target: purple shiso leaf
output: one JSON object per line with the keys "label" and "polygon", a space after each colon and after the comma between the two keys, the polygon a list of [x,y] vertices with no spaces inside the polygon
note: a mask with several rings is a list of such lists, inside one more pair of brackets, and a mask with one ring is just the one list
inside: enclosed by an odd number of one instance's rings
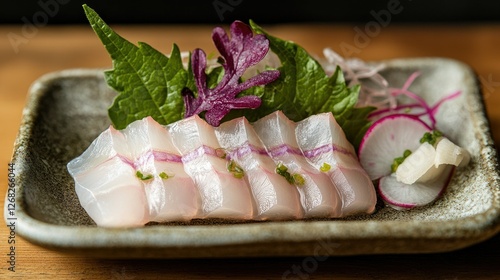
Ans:
{"label": "purple shiso leaf", "polygon": [[263,59],[269,50],[269,40],[263,35],[254,35],[249,26],[239,21],[235,21],[230,27],[231,40],[227,35],[223,29],[218,27],[213,30],[212,38],[223,59],[222,65],[224,70],[224,74],[220,82],[213,88],[208,88],[206,81],[206,67],[207,63],[205,53],[200,49],[196,49],[192,55],[192,67],[194,77],[198,91],[198,95],[195,99],[193,92],[185,92],[183,96],[186,110],[185,115],[186,118],[204,112],[206,121],[213,126],[218,126],[223,118],[230,110],[235,109],[256,108],[260,106],[261,102],[260,98],[256,96],[235,97],[241,92],[254,86],[264,85],[277,79],[280,74],[278,70],[273,70],[265,71],[240,83],[240,79],[246,69],[256,64]]}

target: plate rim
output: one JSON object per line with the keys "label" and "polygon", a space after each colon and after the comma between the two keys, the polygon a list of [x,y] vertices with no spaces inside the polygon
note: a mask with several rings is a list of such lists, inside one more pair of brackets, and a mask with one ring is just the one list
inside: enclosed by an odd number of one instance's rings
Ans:
{"label": "plate rim", "polygon": [[[404,67],[434,63],[453,63],[475,78],[474,93],[468,95],[477,105],[470,116],[476,118],[475,122],[483,124],[480,142],[482,148],[481,158],[485,159],[488,177],[489,188],[493,195],[491,207],[482,212],[466,217],[444,221],[438,220],[372,221],[368,220],[358,221],[354,220],[346,221],[339,220],[317,221],[293,221],[233,224],[211,226],[207,225],[171,226],[160,226],[120,229],[101,228],[93,226],[66,226],[47,223],[31,217],[27,211],[23,192],[24,186],[20,181],[16,186],[16,216],[18,225],[17,232],[25,239],[41,246],[58,250],[75,249],[97,249],[101,248],[113,249],[131,247],[131,241],[138,243],[134,246],[164,248],[226,246],[249,244],[257,242],[270,243],[291,243],[314,242],[318,240],[359,240],[363,239],[386,240],[396,237],[405,240],[412,240],[416,239],[454,242],[461,239],[460,245],[434,250],[438,252],[463,248],[494,236],[500,231],[500,179],[497,152],[494,145],[482,95],[477,76],[469,66],[459,61],[446,58],[401,58],[381,61],[390,67]],[[47,85],[59,79],[85,76],[103,78],[103,69],[87,69],[75,68],[45,74],[34,82],[30,88],[19,131],[14,146],[13,163],[22,163],[26,150],[22,145],[29,139],[31,132],[30,124],[36,119],[39,106],[38,101],[46,92]],[[314,228],[308,236],[294,234],[275,236],[268,234],[274,230],[289,231],[296,227],[306,225]],[[249,232],[256,233],[250,237],[240,233]],[[211,238],[206,238],[207,234],[219,233]],[[234,238],[235,235],[248,237],[242,239]],[[381,253],[374,250],[365,254]],[[54,239],[54,232],[58,232],[58,237]],[[169,238],[158,238],[158,236],[169,236]],[[23,172],[23,167],[17,173]],[[395,221],[399,225],[394,227]],[[4,219],[7,221],[6,213]]]}

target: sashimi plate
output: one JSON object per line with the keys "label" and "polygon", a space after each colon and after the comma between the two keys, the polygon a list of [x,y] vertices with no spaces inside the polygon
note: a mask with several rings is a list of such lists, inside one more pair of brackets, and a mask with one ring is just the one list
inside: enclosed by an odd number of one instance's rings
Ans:
{"label": "sashimi plate", "polygon": [[421,58],[384,61],[388,67],[382,72],[391,85],[401,86],[409,75],[415,71],[423,73],[411,86],[431,104],[453,91],[462,90],[461,96],[443,104],[437,115],[442,131],[471,154],[471,161],[466,168],[457,170],[442,198],[427,207],[405,211],[398,211],[379,203],[374,214],[337,219],[316,219],[289,221],[256,222],[252,221],[197,220],[187,223],[149,224],[145,227],[114,229],[97,227],[82,208],[75,193],[73,180],[67,172],[66,164],[85,150],[94,138],[110,125],[106,111],[116,93],[105,83],[102,69],[77,69],[48,74],[35,82],[32,86],[15,146],[13,161],[16,169],[17,233],[30,242],[50,249],[76,254],[113,258],[187,258],[220,257],[293,256],[315,255],[327,245],[326,254],[335,255],[444,252],[463,248],[487,239],[500,231],[500,179],[497,157],[476,76],[471,68],[457,61],[439,58]]}

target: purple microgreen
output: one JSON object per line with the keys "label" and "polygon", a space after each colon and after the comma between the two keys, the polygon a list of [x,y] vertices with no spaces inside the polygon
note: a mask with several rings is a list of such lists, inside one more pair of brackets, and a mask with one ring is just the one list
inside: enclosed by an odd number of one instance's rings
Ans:
{"label": "purple microgreen", "polygon": [[356,58],[345,59],[330,48],[325,48],[323,51],[326,61],[321,61],[326,72],[330,75],[334,72],[336,67],[339,66],[343,71],[345,79],[348,83],[348,86],[361,85],[361,87],[357,104],[358,107],[371,106],[381,109],[389,107],[393,109],[396,105],[396,101],[395,97],[390,95],[388,89],[388,82],[379,72],[385,69],[385,64],[368,64],[361,60]]}
{"label": "purple microgreen", "polygon": [[206,121],[213,126],[218,126],[223,118],[231,109],[242,109],[247,108],[254,109],[260,106],[261,100],[259,97],[251,95],[240,97],[235,97],[241,92],[254,86],[264,85],[277,79],[280,74],[278,70],[270,70],[262,72],[242,82],[241,78],[246,69],[256,64],[263,59],[269,50],[269,40],[263,35],[259,34],[254,36],[252,31],[249,26],[239,21],[235,21],[230,27],[231,40],[222,28],[218,27],[213,30],[212,37],[215,44],[221,56],[220,60],[224,70],[224,74],[220,82],[214,88],[209,88],[207,84],[207,75],[206,73],[207,61],[205,53],[200,49],[196,49],[192,55],[191,60],[194,78],[198,92],[196,98],[193,93],[187,90],[183,92],[183,96],[185,105],[185,118],[204,112]]}

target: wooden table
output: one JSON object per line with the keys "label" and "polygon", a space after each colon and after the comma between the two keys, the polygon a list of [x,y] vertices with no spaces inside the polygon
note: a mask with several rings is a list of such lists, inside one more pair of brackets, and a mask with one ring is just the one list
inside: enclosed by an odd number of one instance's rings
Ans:
{"label": "wooden table", "polygon": [[[382,28],[362,44],[357,39],[355,25],[279,25],[266,27],[272,34],[297,42],[312,53],[321,54],[323,47],[330,47],[342,54],[342,46],[356,46],[356,52],[351,55],[367,60],[375,60],[406,57],[447,57],[460,60],[472,66],[477,72],[481,80],[494,138],[498,147],[500,143],[500,25],[426,26],[398,26],[393,24]],[[7,187],[7,165],[10,159],[27,92],[31,83],[45,73],[70,68],[109,68],[112,62],[89,26],[36,27],[31,31],[24,26],[0,26],[0,117],[3,127],[0,140],[0,193],[5,194]],[[281,278],[284,272],[302,264],[304,258],[290,258],[194,260],[101,260],[65,255],[47,250],[31,244],[16,236],[16,272],[8,272],[7,255],[9,248],[7,227],[0,227],[0,279],[42,279],[58,277],[58,279],[143,279],[159,277],[167,279],[267,279]],[[447,253],[423,255],[400,255],[332,257],[318,264],[313,273],[300,275],[303,279],[368,279],[384,279],[388,278],[409,279],[493,279],[500,275],[500,235],[490,240],[463,250]],[[176,42],[182,50],[192,50],[197,47],[204,48],[208,53],[215,50],[210,38],[212,26],[114,26],[116,31],[132,42],[143,41],[166,53],[170,52],[172,44]],[[364,29],[365,25],[359,23],[358,28]],[[1,208],[4,204],[2,195]]]}

